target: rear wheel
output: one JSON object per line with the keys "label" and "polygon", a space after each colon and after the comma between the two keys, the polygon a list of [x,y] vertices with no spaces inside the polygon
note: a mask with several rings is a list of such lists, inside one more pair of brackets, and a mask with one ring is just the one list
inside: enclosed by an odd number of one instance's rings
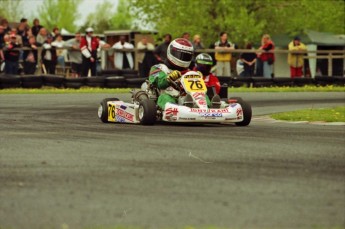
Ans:
{"label": "rear wheel", "polygon": [[152,125],[155,123],[156,119],[157,110],[155,102],[153,100],[145,99],[146,100],[141,100],[139,103],[139,119],[141,124],[146,125]]}
{"label": "rear wheel", "polygon": [[246,126],[250,124],[252,116],[252,112],[251,105],[245,101],[240,97],[233,97],[229,100],[240,104],[242,108],[243,114],[243,121],[234,123],[238,126]]}
{"label": "rear wheel", "polygon": [[98,109],[98,116],[101,120],[102,122],[107,123],[108,123],[108,104],[106,104],[110,101],[119,101],[119,99],[115,98],[106,98],[102,100]]}

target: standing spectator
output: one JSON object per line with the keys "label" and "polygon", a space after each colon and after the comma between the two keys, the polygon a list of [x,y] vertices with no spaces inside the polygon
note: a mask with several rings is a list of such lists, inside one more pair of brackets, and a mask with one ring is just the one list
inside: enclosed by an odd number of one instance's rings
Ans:
{"label": "standing spectator", "polygon": [[46,39],[47,41],[48,32],[46,28],[42,27],[39,32],[39,33],[36,38],[36,42],[41,44],[45,43]]}
{"label": "standing spectator", "polygon": [[33,21],[33,26],[31,27],[32,33],[37,39],[37,36],[39,33],[41,29],[42,28],[43,28],[42,24],[41,26],[40,23],[39,19],[35,18]]}
{"label": "standing spectator", "polygon": [[197,49],[204,49],[204,45],[202,44],[200,35],[199,34],[195,34],[197,35],[194,35],[192,44],[194,49],[195,52]]}
{"label": "standing spectator", "polygon": [[[290,72],[291,78],[300,77],[302,77],[303,73],[302,71],[304,63],[303,55],[305,54],[301,53],[293,53],[289,52],[288,57],[288,63],[290,67]],[[293,38],[295,39],[289,43],[288,47],[289,51],[304,51],[306,50],[306,46],[302,43],[300,37],[296,36],[298,37]]]}
{"label": "standing spectator", "polygon": [[81,76],[83,77],[87,77],[88,75],[89,70],[91,70],[91,75],[95,77],[97,69],[97,62],[96,64],[97,58],[97,50],[99,46],[99,43],[97,38],[93,36],[93,29],[90,27],[86,29],[86,33],[85,37],[82,37],[80,43],[80,48],[82,55],[82,72]]}
{"label": "standing spectator", "polygon": [[233,44],[232,43],[228,41],[228,37],[226,32],[221,32],[220,35],[220,40],[215,43],[215,48],[217,51],[215,54],[215,58],[217,62],[216,67],[216,74],[218,77],[221,76],[231,76],[231,64],[230,62],[232,57],[231,53],[223,51],[233,50],[235,49]]}
{"label": "standing spectator", "polygon": [[82,68],[82,55],[80,51],[80,47],[81,35],[79,32],[75,34],[75,38],[73,38],[69,40],[65,43],[65,46],[70,48],[68,51],[69,60],[71,63],[71,67],[72,77],[76,77],[76,78],[81,76]]}
{"label": "standing spectator", "polygon": [[154,46],[152,43],[148,42],[148,40],[146,36],[143,36],[141,40],[142,41],[139,41],[137,45],[137,49],[139,50],[137,56],[137,60],[139,64],[139,73],[141,77],[148,77],[150,69],[151,66],[154,66],[145,64],[144,61],[145,57],[149,55],[149,53],[152,53],[155,47]]}
{"label": "standing spectator", "polygon": [[12,28],[10,34],[14,34],[16,37],[16,42],[20,47],[23,46],[23,41],[21,36],[17,34],[17,29],[16,28]]}
{"label": "standing spectator", "polygon": [[[244,70],[241,76],[250,77],[254,76],[255,65],[257,56],[255,52],[251,52],[247,53],[243,53],[240,55],[240,59],[243,63]],[[246,45],[246,49],[248,50],[252,50],[252,45],[253,44],[249,43]]]}
{"label": "standing spectator", "polygon": [[273,51],[274,49],[274,44],[268,34],[264,34],[266,35],[263,35],[261,43],[262,45],[260,46],[258,56],[262,63],[263,71],[263,76],[266,78],[272,78],[273,76],[273,65],[275,58],[274,53],[268,51]]}
{"label": "standing spectator", "polygon": [[116,69],[133,69],[134,65],[133,56],[132,57],[132,52],[127,52],[117,51],[115,50],[125,49],[132,49],[135,47],[130,43],[126,42],[126,37],[122,35],[121,37],[120,35],[120,41],[114,44],[112,48],[114,48],[115,49],[114,58],[114,65]]}
{"label": "standing spectator", "polygon": [[6,43],[4,48],[5,68],[5,73],[8,74],[18,74],[19,66],[19,57],[20,53],[19,50],[15,50],[15,49],[20,47],[18,43],[16,41],[16,35],[12,33],[9,35],[10,41]]}
{"label": "standing spectator", "polygon": [[6,18],[2,18],[4,19],[1,19],[0,24],[2,26],[4,30],[4,32],[5,34],[10,32],[11,30],[11,26],[10,28],[9,23],[7,19]]}
{"label": "standing spectator", "polygon": [[110,44],[109,44],[102,40],[101,39],[98,35],[97,37],[96,37],[99,43],[99,46],[97,50],[97,68],[96,75],[104,69],[105,69],[105,61],[107,57],[107,51],[104,49],[109,49],[111,47]]}
{"label": "standing spectator", "polygon": [[189,41],[190,41],[190,34],[191,33],[185,32],[183,33],[181,38],[183,38]]}
{"label": "standing spectator", "polygon": [[0,72],[2,72],[2,69],[4,58],[3,50],[2,50],[5,45],[4,39],[4,35],[5,35],[3,27],[0,24]]}
{"label": "standing spectator", "polygon": [[165,34],[164,37],[164,42],[155,48],[157,49],[154,50],[154,54],[156,58],[159,63],[165,63],[165,62],[167,58],[167,50],[170,43],[172,39],[172,36],[169,34]]}
{"label": "standing spectator", "polygon": [[28,43],[24,46],[32,49],[30,50],[25,50],[23,54],[23,64],[24,74],[34,74],[36,70],[36,68],[38,61],[38,53],[37,49],[39,45],[36,43],[36,39],[32,34],[29,38]]}
{"label": "standing spectator", "polygon": [[20,37],[21,35],[22,43],[23,45],[27,45],[28,43],[28,35],[29,27],[27,23],[27,19],[26,18],[22,18],[19,25],[18,25],[17,29],[17,33]]}
{"label": "standing spectator", "polygon": [[60,33],[60,31],[58,27],[54,27],[52,31],[52,35],[55,40]]}
{"label": "standing spectator", "polygon": [[57,61],[57,56],[55,47],[52,45],[53,39],[52,35],[48,33],[46,41],[42,44],[43,49],[41,54],[41,58],[43,63],[43,72],[50,74],[55,74],[56,65]]}
{"label": "standing spectator", "polygon": [[64,47],[65,42],[64,42],[61,34],[57,34],[55,37],[55,39],[52,43],[52,47],[53,45],[56,49],[57,57],[57,64],[62,67],[63,73],[65,70],[65,63],[66,49],[63,49]]}

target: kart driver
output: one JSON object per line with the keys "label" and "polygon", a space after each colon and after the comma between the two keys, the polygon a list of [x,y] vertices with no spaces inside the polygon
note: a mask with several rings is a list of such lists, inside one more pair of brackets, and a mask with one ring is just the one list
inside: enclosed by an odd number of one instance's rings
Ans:
{"label": "kart driver", "polygon": [[203,78],[205,83],[208,88],[214,87],[217,95],[218,94],[219,94],[221,87],[220,83],[218,79],[215,75],[210,72],[213,65],[213,60],[211,56],[209,54],[205,53],[200,53],[196,58],[196,67],[193,69],[202,73],[203,74]]}
{"label": "kart driver", "polygon": [[[177,99],[178,95],[173,95],[173,91],[176,91],[170,84],[171,81],[175,81],[181,77],[184,74],[189,71],[188,66],[189,68],[191,62],[193,58],[194,50],[192,44],[187,40],[183,38],[177,38],[170,43],[168,47],[167,54],[167,58],[164,64],[158,64],[153,66],[150,71],[149,78],[150,85],[154,85],[160,90],[160,94],[158,98],[157,104],[160,108],[164,110],[166,103],[177,103]],[[211,99],[215,104],[220,102],[220,99],[218,95],[218,99]],[[206,100],[209,107],[211,103],[208,97],[206,95]]]}

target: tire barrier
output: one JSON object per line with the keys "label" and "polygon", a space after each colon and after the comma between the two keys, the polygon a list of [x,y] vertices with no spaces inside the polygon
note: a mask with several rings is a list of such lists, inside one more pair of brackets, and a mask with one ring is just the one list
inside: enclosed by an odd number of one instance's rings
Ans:
{"label": "tire barrier", "polygon": [[[44,86],[59,88],[67,88],[78,89],[84,86],[90,87],[113,88],[139,88],[147,78],[138,77],[138,74],[133,70],[131,71],[123,71],[121,75],[114,75],[113,72],[119,72],[117,71],[108,71],[106,75],[81,78],[66,78],[60,75],[5,75],[7,74],[0,75],[0,89],[13,88],[40,88]],[[292,79],[288,77],[271,78],[271,79],[260,77],[218,77],[220,81],[221,85],[226,85],[229,87],[272,87],[277,86],[294,87],[302,87],[306,85],[327,86],[332,85],[341,86],[345,86],[345,77],[336,77],[318,76],[314,78],[296,78]]]}

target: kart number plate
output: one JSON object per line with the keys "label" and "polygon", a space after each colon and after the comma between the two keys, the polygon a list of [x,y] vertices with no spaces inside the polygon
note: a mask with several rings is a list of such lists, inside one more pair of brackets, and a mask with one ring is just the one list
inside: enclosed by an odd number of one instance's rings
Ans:
{"label": "kart number plate", "polygon": [[197,78],[184,78],[183,81],[185,86],[185,90],[188,92],[203,92],[207,91],[206,85],[205,85],[204,81]]}
{"label": "kart number plate", "polygon": [[116,105],[110,104],[108,106],[108,121],[111,122],[115,122],[115,106]]}

